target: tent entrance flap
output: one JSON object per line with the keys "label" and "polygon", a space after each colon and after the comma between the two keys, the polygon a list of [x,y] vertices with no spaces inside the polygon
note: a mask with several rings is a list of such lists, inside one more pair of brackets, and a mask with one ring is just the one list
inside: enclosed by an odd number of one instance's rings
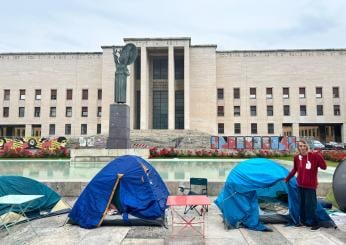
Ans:
{"label": "tent entrance flap", "polygon": [[[112,192],[109,199],[101,219],[98,225],[99,226],[101,225],[104,219],[107,214],[107,212],[111,203],[113,199],[113,197],[116,198],[116,195],[113,195],[117,192],[116,191],[121,179],[124,175],[125,174],[122,174],[118,173],[117,175],[117,179],[113,187]],[[120,200],[119,201],[120,203]]]}

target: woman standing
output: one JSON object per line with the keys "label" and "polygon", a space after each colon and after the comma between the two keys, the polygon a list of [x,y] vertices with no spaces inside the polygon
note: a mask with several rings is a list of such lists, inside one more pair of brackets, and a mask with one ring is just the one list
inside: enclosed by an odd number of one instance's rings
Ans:
{"label": "woman standing", "polygon": [[[327,168],[326,164],[323,158],[320,153],[314,152],[310,152],[309,147],[307,143],[303,138],[297,143],[297,153],[294,158],[294,164],[293,168],[285,180],[286,184],[297,172],[298,194],[299,203],[300,211],[300,224],[297,226],[304,225],[310,225],[312,230],[316,230],[320,228],[316,214],[317,201],[316,192],[317,185],[318,183],[317,178],[318,168],[325,169]],[[306,222],[310,221],[309,224]]]}

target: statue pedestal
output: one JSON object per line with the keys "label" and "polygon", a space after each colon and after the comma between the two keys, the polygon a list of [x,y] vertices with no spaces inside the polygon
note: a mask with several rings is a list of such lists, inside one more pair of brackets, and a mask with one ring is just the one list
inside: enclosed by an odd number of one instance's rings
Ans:
{"label": "statue pedestal", "polygon": [[109,128],[109,136],[107,142],[107,149],[130,149],[130,109],[128,105],[124,104],[115,104],[115,103],[110,105]]}

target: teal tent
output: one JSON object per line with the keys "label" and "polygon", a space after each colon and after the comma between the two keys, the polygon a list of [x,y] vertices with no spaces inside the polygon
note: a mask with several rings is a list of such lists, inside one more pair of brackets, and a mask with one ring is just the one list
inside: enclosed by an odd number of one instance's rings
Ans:
{"label": "teal tent", "polygon": [[[38,199],[33,201],[27,209],[25,215],[31,219],[39,218],[69,212],[70,208],[68,204],[62,199],[60,195],[50,188],[44,184],[32,179],[26,177],[18,176],[0,176],[0,196],[11,195],[43,195],[44,197]],[[0,205],[0,216],[4,218],[6,217],[6,222],[10,223],[12,218],[17,219],[17,212],[19,212],[19,207],[13,209],[11,214],[8,213],[10,209],[10,205]]]}

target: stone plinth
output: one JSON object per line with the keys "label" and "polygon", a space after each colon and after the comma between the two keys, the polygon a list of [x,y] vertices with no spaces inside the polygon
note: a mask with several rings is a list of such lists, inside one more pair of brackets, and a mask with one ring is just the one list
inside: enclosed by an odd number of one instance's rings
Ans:
{"label": "stone plinth", "polygon": [[130,109],[128,105],[124,104],[110,104],[109,131],[109,136],[107,142],[107,149],[126,149],[130,148]]}

